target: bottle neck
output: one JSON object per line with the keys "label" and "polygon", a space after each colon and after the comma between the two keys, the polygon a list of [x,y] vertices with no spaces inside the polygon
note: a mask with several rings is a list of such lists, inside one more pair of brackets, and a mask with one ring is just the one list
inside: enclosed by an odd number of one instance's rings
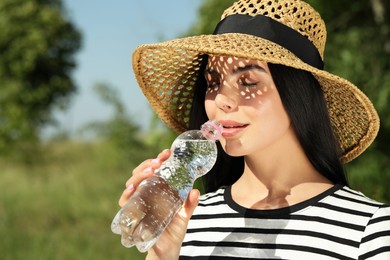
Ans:
{"label": "bottle neck", "polygon": [[203,136],[208,139],[215,142],[216,141],[220,139],[223,129],[222,125],[218,123],[219,122],[213,120],[209,120],[201,126],[201,131]]}

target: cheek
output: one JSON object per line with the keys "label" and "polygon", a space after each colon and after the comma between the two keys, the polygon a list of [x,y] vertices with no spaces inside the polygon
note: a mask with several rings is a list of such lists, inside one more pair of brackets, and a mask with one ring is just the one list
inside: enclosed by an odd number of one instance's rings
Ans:
{"label": "cheek", "polygon": [[290,124],[290,120],[288,115],[281,100],[279,95],[276,95],[273,100],[274,103],[272,111],[275,124],[280,126],[278,127],[280,128],[285,128],[289,126]]}
{"label": "cheek", "polygon": [[254,87],[250,87],[242,89],[239,94],[240,96],[239,102],[241,106],[247,106],[252,107],[257,109],[261,109],[261,106],[265,103],[272,99],[275,94],[276,89],[274,88],[276,87],[269,86],[271,83],[267,84],[261,84],[260,86]]}
{"label": "cheek", "polygon": [[265,142],[269,144],[274,142],[280,139],[289,130],[290,126],[290,120],[287,113],[284,108],[280,100],[275,99],[271,101],[264,103],[262,108],[257,115],[258,120],[255,121],[258,123],[258,129],[260,129],[259,136],[263,136]]}
{"label": "cheek", "polygon": [[205,110],[208,118],[210,119],[214,119],[215,117],[216,112],[216,108],[214,100],[210,99],[207,99],[206,97],[205,102]]}

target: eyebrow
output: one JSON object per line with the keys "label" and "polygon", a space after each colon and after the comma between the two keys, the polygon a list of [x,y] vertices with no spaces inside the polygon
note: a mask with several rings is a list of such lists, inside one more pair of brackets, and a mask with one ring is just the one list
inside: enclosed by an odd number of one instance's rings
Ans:
{"label": "eyebrow", "polygon": [[248,65],[247,65],[243,67],[239,67],[233,70],[233,73],[237,73],[246,71],[254,69],[261,70],[259,71],[265,72],[265,69],[258,65],[254,64],[250,64]]}
{"label": "eyebrow", "polygon": [[[256,69],[260,71],[265,72],[265,69],[258,65],[254,64],[250,64],[242,67],[239,67],[233,70],[233,74],[242,72],[252,70],[252,69]],[[204,74],[219,75],[218,71],[214,70],[210,68],[206,69],[205,68]]]}

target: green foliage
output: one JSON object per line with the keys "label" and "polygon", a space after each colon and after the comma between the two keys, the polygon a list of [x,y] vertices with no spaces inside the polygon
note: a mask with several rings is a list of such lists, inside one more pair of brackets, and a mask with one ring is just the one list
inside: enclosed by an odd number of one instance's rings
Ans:
{"label": "green foliage", "polygon": [[350,171],[349,177],[350,185],[354,188],[363,192],[368,196],[378,201],[390,203],[390,194],[388,184],[390,180],[390,165],[388,156],[373,147],[370,150],[359,157],[359,159],[350,164],[348,167],[349,173]]}
{"label": "green foliage", "polygon": [[[124,188],[125,182],[130,176],[130,170],[138,164],[129,160],[123,160],[120,151],[107,142],[76,143],[72,142],[53,142],[44,145],[41,154],[42,161],[32,166],[17,164],[4,160],[0,160],[0,238],[0,259],[5,260],[28,259],[36,260],[69,259],[93,259],[97,260],[116,259],[145,259],[145,254],[139,254],[135,248],[129,249],[122,246],[120,242],[120,236],[113,234],[110,229],[111,222],[119,208],[117,202]],[[127,164],[126,171],[122,166]],[[137,147],[132,148],[139,151]]]}
{"label": "green foliage", "polygon": [[169,149],[177,134],[166,126],[157,116],[156,114],[153,114],[150,125],[148,131],[146,135],[148,137],[144,140],[149,147],[157,152],[161,151],[164,149]]}
{"label": "green foliage", "polygon": [[204,0],[198,11],[198,19],[197,21],[188,32],[188,35],[210,34],[214,31],[215,27],[221,19],[221,15],[225,9],[229,7],[235,1],[231,0]]}
{"label": "green foliage", "polygon": [[22,149],[26,142],[31,143],[38,141],[39,130],[45,125],[52,121],[51,111],[55,107],[64,107],[67,103],[70,94],[74,92],[76,88],[70,76],[71,71],[76,66],[72,56],[80,47],[80,35],[66,16],[60,0],[49,0],[45,1],[31,0],[1,0],[0,5],[0,51],[1,55],[0,66],[0,154],[6,154],[18,149]]}
{"label": "green foliage", "polygon": [[127,249],[121,245],[119,236],[112,233],[110,229],[111,222],[119,208],[117,202],[124,188],[126,180],[131,177],[131,171],[143,160],[155,157],[160,150],[168,147],[175,135],[165,127],[154,117],[150,134],[142,134],[141,128],[135,124],[127,113],[114,88],[106,84],[100,83],[95,85],[96,92],[104,102],[113,108],[113,115],[108,121],[91,123],[86,130],[95,132],[99,138],[92,142],[74,142],[58,139],[41,145],[40,154],[35,156],[40,159],[28,164],[7,160],[0,160],[0,236],[6,238],[0,241],[0,259],[88,259],[144,259],[145,255],[138,252],[135,248]]}

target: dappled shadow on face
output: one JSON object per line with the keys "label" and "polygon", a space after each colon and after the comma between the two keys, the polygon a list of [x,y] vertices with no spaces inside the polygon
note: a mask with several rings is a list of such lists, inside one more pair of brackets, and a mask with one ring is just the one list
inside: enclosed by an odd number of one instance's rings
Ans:
{"label": "dappled shadow on face", "polygon": [[238,105],[243,105],[250,106],[257,105],[262,103],[262,97],[266,96],[271,90],[276,90],[274,83],[267,64],[256,60],[252,60],[233,57],[217,56],[210,56],[207,67],[205,71],[205,76],[208,87],[206,91],[206,100],[214,100],[218,94],[223,94],[236,101]]}

